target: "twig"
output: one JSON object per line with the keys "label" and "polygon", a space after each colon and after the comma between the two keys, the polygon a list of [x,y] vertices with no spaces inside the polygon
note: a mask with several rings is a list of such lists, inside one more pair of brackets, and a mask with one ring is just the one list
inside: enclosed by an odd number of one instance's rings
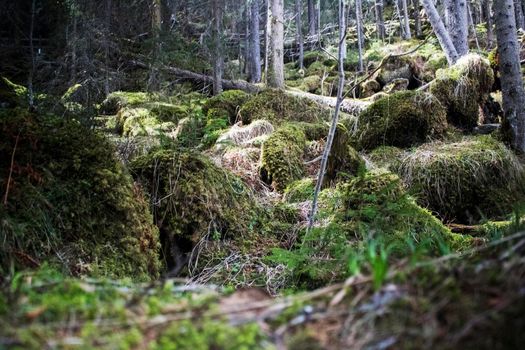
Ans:
{"label": "twig", "polygon": [[8,201],[8,197],[13,170],[14,164],[15,155],[17,148],[19,140],[20,134],[20,130],[17,136],[11,157],[11,160],[9,174],[4,198],[3,202],[4,206],[7,206]]}

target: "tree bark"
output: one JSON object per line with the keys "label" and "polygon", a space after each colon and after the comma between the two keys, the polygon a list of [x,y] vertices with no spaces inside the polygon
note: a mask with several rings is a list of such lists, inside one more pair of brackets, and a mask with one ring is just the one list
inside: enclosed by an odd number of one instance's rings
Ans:
{"label": "tree bark", "polygon": [[385,27],[383,12],[383,0],[375,0],[374,6],[375,10],[376,28],[378,39],[383,40],[385,39],[386,32]]}
{"label": "tree bark", "polygon": [[521,0],[514,0],[515,15],[516,19],[516,23],[517,29],[525,29],[525,20],[523,12],[523,9],[521,5]]}
{"label": "tree bark", "polygon": [[423,6],[428,16],[429,20],[448,61],[449,65],[453,65],[459,57],[453,42],[446,29],[434,5],[433,0],[422,0]]}
{"label": "tree bark", "polygon": [[296,14],[296,18],[297,36],[296,40],[297,40],[299,47],[299,51],[298,64],[300,70],[304,69],[304,44],[302,28],[302,1],[300,0],[295,0]]}
{"label": "tree bark", "polygon": [[271,27],[270,50],[268,80],[268,86],[279,89],[284,88],[284,0],[271,0]]}
{"label": "tree bark", "polygon": [[408,9],[407,0],[401,0],[402,4],[403,18],[404,19],[403,22],[405,28],[404,33],[405,37],[404,38],[408,40],[412,37],[410,28],[409,15]]}
{"label": "tree bark", "polygon": [[223,58],[221,38],[222,32],[222,0],[213,0],[212,6],[213,22],[213,44],[212,42],[213,48],[213,94],[216,95],[220,94],[223,90],[222,82],[223,68]]}
{"label": "tree bark", "polygon": [[356,17],[357,26],[358,56],[358,66],[359,72],[364,72],[363,55],[364,40],[363,27],[362,4],[361,0],[355,0],[355,4],[356,8],[355,7]]}
{"label": "tree bark", "polygon": [[412,0],[413,8],[413,14],[415,34],[416,37],[420,37],[422,34],[421,26],[420,9],[420,5],[419,0]]}
{"label": "tree bark", "polygon": [[499,59],[499,70],[501,77],[504,117],[504,126],[509,130],[512,137],[511,141],[513,148],[521,152],[525,152],[525,93],[521,71],[520,60],[520,47],[517,36],[513,0],[494,0],[494,11]]}
{"label": "tree bark", "polygon": [[160,35],[162,27],[162,7],[161,0],[153,0],[151,4],[152,7],[151,11],[151,28],[153,33],[154,47],[152,56],[152,60],[148,82],[148,91],[157,91],[159,88],[158,64],[159,57],[161,52],[160,39]]}
{"label": "tree bark", "polygon": [[494,40],[493,26],[492,7],[492,0],[485,0],[484,2],[485,14],[486,18],[487,36],[487,49],[492,49]]}
{"label": "tree bark", "polygon": [[259,0],[252,0],[251,4],[250,23],[250,36],[249,43],[250,41],[249,64],[250,69],[249,76],[249,81],[253,83],[259,83],[261,80],[261,61],[260,38],[260,33],[259,29],[260,25],[260,21],[259,19],[260,13],[259,9],[260,5]]}
{"label": "tree bark", "polygon": [[446,0],[445,2],[446,22],[447,20],[446,26],[455,48],[459,56],[460,57],[468,53],[469,49],[468,44],[468,13],[466,0]]}
{"label": "tree bark", "polygon": [[308,0],[308,20],[309,36],[315,36],[317,33],[317,24],[315,0]]}

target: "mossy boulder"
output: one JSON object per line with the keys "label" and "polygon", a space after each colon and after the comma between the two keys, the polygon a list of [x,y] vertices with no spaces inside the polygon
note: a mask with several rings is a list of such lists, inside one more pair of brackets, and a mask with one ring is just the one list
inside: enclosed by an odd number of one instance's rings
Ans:
{"label": "mossy boulder", "polygon": [[230,123],[234,124],[237,118],[240,108],[247,102],[250,97],[250,95],[243,91],[239,90],[229,90],[224,92],[207,100],[203,106],[203,113],[208,114],[210,110],[215,109],[220,109],[226,111],[229,118]]}
{"label": "mossy boulder", "polygon": [[143,193],[116,158],[114,147],[103,137],[76,122],[57,117],[31,114],[20,110],[5,110],[0,113],[0,154],[15,155],[13,164],[10,157],[0,157],[0,189],[9,188],[5,205],[0,209],[1,223],[0,229],[3,248],[0,257],[2,269],[8,269],[11,262],[20,267],[33,267],[46,261],[73,275],[93,274],[115,278],[128,277],[139,280],[147,280],[159,276],[159,237]]}
{"label": "mossy boulder", "polygon": [[472,223],[484,218],[497,218],[512,211],[513,207],[525,199],[524,178],[525,174],[523,165],[517,157],[501,143],[488,136],[478,136],[465,139],[459,142],[447,143],[437,142],[421,146],[404,157],[397,171],[408,186],[418,193],[418,199],[421,204],[436,212],[446,220],[452,220],[464,223]]}
{"label": "mossy boulder", "polygon": [[0,77],[0,108],[4,107],[10,107],[23,106],[27,105],[28,93],[27,88],[16,84],[12,82],[8,79],[4,77]]}
{"label": "mossy boulder", "polygon": [[371,163],[371,167],[378,168],[383,168],[389,170],[396,169],[399,165],[405,152],[404,150],[397,147],[389,146],[381,146],[376,148],[370,152],[366,156],[367,160]]}
{"label": "mossy boulder", "polygon": [[205,156],[196,152],[179,149],[155,150],[146,155],[136,159],[130,164],[130,168],[136,179],[146,188],[150,190],[150,202],[154,210],[154,219],[160,230],[168,266],[173,265],[181,258],[178,254],[188,253],[202,239],[211,241],[220,239],[237,240],[249,239],[250,235],[256,232],[259,223],[263,216],[249,189],[242,180],[228,171],[216,166]]}
{"label": "mossy boulder", "polygon": [[290,203],[297,203],[312,200],[314,192],[315,186],[315,180],[309,178],[305,178],[293,182],[288,185],[284,191],[283,201]]}
{"label": "mossy boulder", "polygon": [[260,174],[263,181],[278,191],[284,190],[289,183],[302,178],[305,172],[303,157],[306,144],[306,137],[300,127],[292,124],[286,124],[275,131],[263,144],[262,148]]}
{"label": "mossy boulder", "polygon": [[488,60],[476,54],[469,54],[459,59],[456,64],[451,67],[445,69],[441,69],[436,72],[436,79],[430,84],[430,91],[446,108],[449,123],[462,129],[471,130],[478,124],[480,106],[486,101],[491,91],[494,81],[494,76],[493,71]]}
{"label": "mossy boulder", "polygon": [[376,76],[376,80],[383,86],[390,84],[393,80],[400,79],[405,79],[409,82],[412,78],[413,73],[411,66],[410,58],[405,56],[406,57],[392,57],[386,61],[379,71]]}
{"label": "mossy boulder", "polygon": [[315,62],[321,62],[325,60],[326,56],[323,52],[319,51],[310,51],[305,53],[303,59],[303,63],[305,67],[308,67]]}
{"label": "mossy boulder", "polygon": [[354,178],[338,187],[341,197],[341,204],[337,210],[336,220],[343,225],[344,229],[365,241],[374,240],[391,248],[393,253],[402,254],[410,250],[408,242],[412,240],[418,244],[425,245],[429,252],[439,253],[441,243],[448,244],[452,249],[462,248],[469,239],[453,233],[426,209],[419,206],[412,197],[407,194],[399,177],[389,172],[379,170],[363,174]]}
{"label": "mossy boulder", "polygon": [[370,79],[366,81],[361,85],[360,93],[360,97],[362,98],[366,98],[370,97],[381,90],[381,85],[374,79]]}
{"label": "mossy boulder", "polygon": [[340,123],[337,127],[326,169],[324,186],[329,185],[338,180],[358,175],[359,172],[365,169],[365,162],[352,145],[351,132],[344,123]]}
{"label": "mossy boulder", "polygon": [[121,131],[122,136],[129,136],[133,137],[138,136],[155,136],[175,130],[176,124],[169,122],[163,122],[160,120],[148,109],[140,107],[138,108],[125,107],[119,110],[116,120],[117,122],[116,127],[118,131]]}
{"label": "mossy boulder", "polygon": [[330,111],[327,109],[308,99],[290,95],[284,91],[278,90],[266,90],[254,96],[250,100],[244,104],[239,113],[244,124],[248,124],[254,120],[260,119],[264,119],[269,121],[276,125],[291,121],[300,122],[308,122],[313,123],[330,119]]}
{"label": "mossy boulder", "polygon": [[436,98],[427,93],[415,91],[401,91],[377,100],[364,110],[359,117],[356,139],[360,149],[372,149],[382,145],[394,146],[403,148],[419,144],[435,138],[440,138],[444,133],[447,127],[446,112],[444,108]]}
{"label": "mossy boulder", "polygon": [[110,94],[108,96],[101,104],[100,109],[101,114],[110,115],[115,115],[121,108],[129,106],[130,107],[134,107],[139,106],[145,103],[157,100],[155,95],[142,92],[132,92],[118,91]]}

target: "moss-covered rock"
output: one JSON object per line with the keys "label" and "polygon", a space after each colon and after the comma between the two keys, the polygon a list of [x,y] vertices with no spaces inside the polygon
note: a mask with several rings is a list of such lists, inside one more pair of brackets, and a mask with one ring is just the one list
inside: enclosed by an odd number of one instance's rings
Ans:
{"label": "moss-covered rock", "polygon": [[315,62],[322,61],[326,58],[326,56],[323,52],[319,51],[310,51],[305,53],[303,59],[303,63],[305,67],[308,67]]}
{"label": "moss-covered rock", "polygon": [[221,109],[227,112],[229,119],[231,124],[235,123],[240,109],[243,104],[247,102],[250,97],[250,95],[243,91],[239,90],[229,90],[223,92],[220,94],[211,98],[206,101],[203,107],[203,111],[206,115],[211,109]]}
{"label": "moss-covered rock", "polygon": [[371,163],[371,167],[382,168],[389,170],[397,169],[405,152],[404,150],[397,147],[389,146],[381,146],[376,148],[367,154],[366,159]]}
{"label": "moss-covered rock", "polygon": [[337,127],[326,169],[324,186],[329,185],[338,180],[358,175],[359,172],[365,169],[365,162],[352,145],[351,133],[350,131],[343,121]]}
{"label": "moss-covered rock", "polygon": [[124,107],[118,112],[116,120],[117,121],[116,128],[124,136],[129,136],[133,137],[138,136],[155,136],[175,130],[176,124],[169,122],[163,122],[156,117],[150,110],[142,107],[136,108]]}
{"label": "moss-covered rock", "polygon": [[276,191],[281,191],[285,189],[287,185],[303,177],[305,170],[303,160],[303,156],[306,145],[306,138],[303,131],[298,126],[291,124],[286,124],[273,133],[264,143],[262,149],[260,173],[262,180],[273,187]]}
{"label": "moss-covered rock", "polygon": [[202,239],[213,240],[224,239],[249,241],[250,235],[255,232],[261,218],[261,212],[250,191],[239,178],[227,171],[214,165],[208,158],[198,153],[176,149],[165,149],[152,152],[133,161],[130,166],[133,174],[150,192],[150,202],[154,209],[154,219],[160,230],[168,266],[175,265],[181,254],[189,252]]}
{"label": "moss-covered rock", "polygon": [[20,110],[4,110],[0,116],[0,153],[15,155],[12,165],[9,157],[0,157],[0,188],[9,188],[6,205],[0,209],[1,222],[0,235],[4,246],[0,254],[1,266],[7,269],[13,261],[16,266],[33,266],[48,260],[70,274],[97,274],[114,278],[129,277],[139,280],[147,280],[158,276],[160,268],[158,256],[158,233],[142,193],[114,155],[115,151],[106,139],[77,123],[63,118],[29,114]]}
{"label": "moss-covered rock", "polygon": [[440,142],[423,145],[404,157],[397,171],[408,185],[414,190],[418,192],[418,199],[421,204],[440,214],[445,219],[468,223],[475,222],[483,218],[496,218],[509,213],[518,202],[525,200],[524,175],[525,175],[523,166],[517,157],[501,143],[488,136],[466,138],[461,142],[445,143]]}
{"label": "moss-covered rock", "polygon": [[410,249],[408,243],[411,240],[419,244],[425,245],[430,252],[439,253],[440,244],[444,243],[455,249],[463,247],[469,239],[452,233],[429,211],[419,206],[405,191],[399,177],[391,173],[382,171],[374,171],[354,178],[348,182],[340,185],[339,190],[342,194],[342,205],[338,208],[337,221],[342,222],[344,229],[365,240],[374,240],[391,248],[393,253],[405,253]]}
{"label": "moss-covered rock", "polygon": [[130,92],[118,91],[110,94],[102,103],[100,107],[100,113],[107,115],[115,115],[121,108],[129,106],[130,107],[136,107],[141,105],[145,103],[157,100],[155,95],[142,92]]}
{"label": "moss-covered rock", "polygon": [[409,57],[404,56],[402,57],[392,57],[385,62],[377,74],[376,79],[383,87],[396,79],[405,79],[409,81],[412,77],[413,74]]}
{"label": "moss-covered rock", "polygon": [[447,128],[446,112],[437,99],[430,94],[416,91],[401,91],[380,99],[369,106],[362,112],[359,118],[356,139],[360,149],[372,149],[378,146],[385,145],[400,147],[409,147],[432,139],[441,137]]}
{"label": "moss-covered rock", "polygon": [[366,98],[370,97],[381,90],[381,85],[374,79],[370,79],[366,81],[361,85],[360,96],[362,98]]}
{"label": "moss-covered rock", "polygon": [[283,91],[277,90],[266,90],[254,96],[247,102],[243,106],[240,111],[241,118],[244,124],[248,124],[254,120],[263,119],[270,121],[275,125],[278,125],[288,121],[305,122],[313,123],[329,119],[330,115],[330,111],[320,106],[316,103],[308,99],[290,95]]}
{"label": "moss-covered rock", "polygon": [[5,107],[10,107],[23,106],[27,105],[28,92],[26,88],[20,85],[15,84],[8,79],[4,77],[0,77],[0,108]]}
{"label": "moss-covered rock", "polygon": [[290,203],[296,203],[303,202],[308,200],[312,200],[314,192],[315,186],[315,181],[310,178],[306,178],[299,180],[295,181],[289,184],[284,191],[283,201]]}
{"label": "moss-covered rock", "polygon": [[476,54],[470,54],[460,58],[454,66],[445,69],[441,69],[436,72],[436,79],[430,84],[430,91],[446,108],[449,123],[463,129],[471,130],[477,125],[479,117],[479,108],[487,99],[494,83],[494,76],[493,71],[488,60]]}

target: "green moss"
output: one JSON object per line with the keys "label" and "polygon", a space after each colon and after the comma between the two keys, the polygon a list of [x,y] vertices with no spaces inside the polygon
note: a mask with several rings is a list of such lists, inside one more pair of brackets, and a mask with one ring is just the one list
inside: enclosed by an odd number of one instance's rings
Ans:
{"label": "green moss", "polygon": [[[113,277],[129,277],[140,280],[158,277],[160,266],[158,258],[158,233],[143,195],[114,155],[115,151],[106,139],[75,122],[56,117],[29,114],[20,110],[5,110],[0,116],[0,150],[2,154],[13,154],[15,141],[18,140],[14,166],[16,170],[12,175],[7,205],[1,209],[3,218],[0,230],[4,247],[0,257],[2,267],[8,268],[13,261],[16,266],[30,266],[36,262],[50,260],[71,274],[96,274]],[[6,188],[10,166],[8,157],[0,157],[0,188]]]}
{"label": "green moss", "polygon": [[245,92],[238,90],[229,90],[223,92],[220,94],[211,98],[206,101],[203,107],[203,111],[206,115],[211,109],[221,109],[227,112],[229,119],[231,124],[235,123],[239,111],[241,107],[247,102],[250,97],[250,95]]}
{"label": "green moss", "polygon": [[309,51],[304,54],[303,63],[305,67],[308,67],[314,63],[319,61],[323,61],[326,57],[324,53],[319,51]]}
{"label": "green moss", "polygon": [[409,147],[442,136],[447,127],[446,114],[445,110],[436,98],[429,94],[415,91],[402,91],[380,99],[369,106],[360,114],[356,136],[360,149],[372,149],[382,145],[401,147]]}
{"label": "green moss", "polygon": [[318,61],[317,61],[308,66],[305,73],[306,77],[313,76],[317,76],[319,77],[324,75],[329,69],[322,62]]}
{"label": "green moss", "polygon": [[447,111],[448,121],[455,126],[468,130],[472,129],[477,125],[479,117],[479,106],[485,102],[489,95],[494,81],[493,71],[488,60],[477,55],[472,54],[463,57],[453,66],[449,68],[438,70],[436,74],[436,78],[430,86],[431,93],[446,107]]}
{"label": "green moss", "polygon": [[148,102],[155,101],[156,99],[155,95],[142,92],[130,92],[118,91],[110,94],[103,102],[100,107],[101,113],[107,115],[115,115],[121,108],[126,107],[136,107]]}
{"label": "green moss", "polygon": [[250,191],[240,179],[229,172],[216,166],[207,158],[201,154],[174,149],[153,151],[133,161],[130,166],[135,176],[146,188],[151,189],[150,200],[154,210],[155,221],[165,237],[163,243],[167,252],[172,251],[171,255],[166,258],[176,260],[172,249],[175,242],[189,242],[192,246],[204,237],[215,237],[249,242],[250,235],[255,232],[262,214]]}
{"label": "green moss", "polygon": [[27,88],[20,85],[15,84],[6,78],[4,77],[0,77],[0,107],[14,107],[18,106],[22,107],[27,105],[28,93]]}
{"label": "green moss", "polygon": [[298,127],[291,124],[287,124],[278,129],[265,141],[262,148],[260,173],[263,181],[271,186],[276,190],[281,191],[285,189],[287,185],[296,180],[300,179],[304,174],[303,156],[306,145],[306,138],[303,131]]}
{"label": "green moss", "polygon": [[175,129],[176,125],[170,122],[162,122],[146,108],[133,108],[125,107],[119,110],[117,117],[117,121],[116,130],[122,130],[122,136],[157,136]]}
{"label": "green moss", "polygon": [[278,125],[288,121],[305,122],[315,123],[324,120],[328,120],[330,116],[330,111],[320,106],[316,103],[310,100],[291,95],[283,91],[277,90],[266,90],[254,96],[247,102],[243,106],[240,111],[241,118],[244,124],[248,124],[254,120],[265,119],[276,125]]}
{"label": "green moss", "polygon": [[393,253],[401,254],[407,252],[411,249],[409,244],[411,240],[418,245],[425,246],[430,252],[439,253],[441,243],[456,247],[459,241],[464,241],[462,237],[451,233],[443,224],[426,209],[419,206],[404,190],[400,178],[391,173],[378,171],[369,173],[354,178],[348,182],[341,185],[340,190],[342,194],[342,205],[337,211],[337,221],[343,223],[346,230],[366,241],[372,239],[389,247]]}
{"label": "green moss", "polygon": [[448,220],[454,220],[465,223],[475,222],[483,218],[497,218],[510,212],[514,206],[525,199],[524,178],[524,171],[523,166],[517,157],[501,143],[488,136],[464,138],[464,141],[449,143],[434,143],[423,145],[404,157],[398,171],[408,185],[418,192],[419,201],[424,205],[435,211]]}
{"label": "green moss", "polygon": [[328,160],[324,186],[329,185],[346,177],[350,177],[355,176],[365,169],[365,162],[356,150],[352,147],[351,143],[352,143],[350,130],[345,126],[344,121],[338,125]]}
{"label": "green moss", "polygon": [[312,199],[314,194],[315,182],[312,178],[305,178],[300,180],[295,181],[288,185],[284,191],[284,195],[283,200],[289,203],[297,203],[306,201]]}

